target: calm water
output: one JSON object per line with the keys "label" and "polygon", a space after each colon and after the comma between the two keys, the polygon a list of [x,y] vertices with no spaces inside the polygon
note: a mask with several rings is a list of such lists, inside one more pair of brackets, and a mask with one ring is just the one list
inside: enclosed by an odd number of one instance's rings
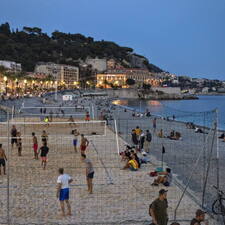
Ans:
{"label": "calm water", "polygon": [[209,127],[212,127],[213,122],[214,122],[216,117],[216,113],[211,110],[218,109],[219,128],[225,130],[225,96],[199,96],[199,100],[190,100],[168,101],[164,101],[130,100],[116,100],[114,104],[119,104],[125,106],[130,107],[138,111],[145,112],[146,110],[150,111],[153,115],[159,115],[164,117],[168,117],[172,118],[173,114],[175,116],[176,120],[193,122],[197,124],[202,125]]}

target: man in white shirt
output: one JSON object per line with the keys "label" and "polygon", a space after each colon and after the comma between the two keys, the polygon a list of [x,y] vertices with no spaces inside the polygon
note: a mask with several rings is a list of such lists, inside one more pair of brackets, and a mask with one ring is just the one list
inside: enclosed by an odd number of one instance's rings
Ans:
{"label": "man in white shirt", "polygon": [[71,207],[69,201],[69,184],[73,181],[71,177],[67,174],[64,174],[64,169],[60,167],[58,171],[60,175],[58,176],[57,183],[57,195],[56,193],[57,198],[59,198],[62,214],[62,216],[65,216],[65,210],[64,203],[65,201],[68,209],[68,213],[67,215],[71,216]]}

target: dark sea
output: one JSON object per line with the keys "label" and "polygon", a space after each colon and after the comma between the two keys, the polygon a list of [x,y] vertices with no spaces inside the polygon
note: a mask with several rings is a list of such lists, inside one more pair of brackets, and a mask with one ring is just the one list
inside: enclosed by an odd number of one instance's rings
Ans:
{"label": "dark sea", "polygon": [[137,112],[143,112],[150,111],[152,115],[162,116],[166,118],[173,119],[173,115],[177,121],[190,122],[200,125],[209,127],[213,127],[215,122],[217,118],[217,114],[214,109],[218,109],[218,119],[219,129],[225,130],[225,96],[197,96],[200,98],[197,100],[175,100],[177,101],[171,100],[166,101],[140,100],[116,100],[116,104],[133,109]]}

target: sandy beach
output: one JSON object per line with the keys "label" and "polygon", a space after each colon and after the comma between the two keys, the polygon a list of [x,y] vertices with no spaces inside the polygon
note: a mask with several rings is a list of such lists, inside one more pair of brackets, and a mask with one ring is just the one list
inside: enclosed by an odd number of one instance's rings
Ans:
{"label": "sandy beach", "polygon": [[[180,123],[164,121],[159,119],[157,122],[157,129],[162,127],[166,132],[173,128],[182,132],[183,141],[173,141],[165,139],[160,139],[154,135],[151,146],[150,157],[151,163],[144,164],[139,171],[135,172],[121,170],[123,164],[118,153],[116,138],[115,134],[110,127],[106,129],[106,135],[91,135],[93,128],[96,132],[98,125],[94,126],[84,127],[80,125],[79,129],[89,130],[87,138],[91,141],[87,151],[87,155],[92,161],[95,168],[94,189],[94,194],[89,196],[86,189],[85,170],[84,166],[81,162],[79,153],[74,153],[72,143],[72,135],[67,134],[71,128],[65,127],[61,127],[56,133],[50,124],[49,132],[53,134],[49,136],[49,148],[50,148],[48,165],[45,171],[41,168],[40,161],[33,160],[31,137],[28,135],[24,138],[22,157],[18,157],[15,149],[7,148],[7,139],[2,138],[2,142],[10,161],[9,173],[9,196],[10,216],[12,224],[116,224],[149,224],[151,219],[148,214],[149,203],[157,197],[159,190],[164,186],[155,187],[151,186],[153,179],[147,173],[155,170],[155,168],[161,166],[161,145],[165,145],[166,150],[165,159],[166,163],[164,166],[170,166],[174,174],[174,182],[168,189],[168,196],[169,206],[168,211],[171,222],[174,217],[174,211],[177,204],[182,193],[182,189],[177,185],[177,181],[184,184],[194,164],[194,160],[187,163],[185,158],[193,159],[197,157],[196,151],[200,151],[203,137],[199,134],[194,134],[192,130],[188,130],[184,133],[184,125]],[[59,217],[59,204],[55,196],[56,187],[57,169],[64,166],[66,172],[72,176],[74,180],[71,189],[72,216],[61,219]],[[196,196],[196,199],[186,193],[177,212],[177,218],[182,224],[186,225],[192,219],[197,208],[199,207],[195,200],[200,198],[201,189],[199,175],[197,171],[200,171],[203,166],[200,161],[198,169],[193,177],[193,181],[196,180],[195,193],[191,186],[189,192]],[[114,115],[121,115],[121,122],[117,119],[117,125],[120,132],[120,136],[118,140],[120,151],[124,150],[125,141],[130,142],[130,134],[124,131],[130,130],[138,124],[142,129],[151,128],[152,124],[151,119],[132,120],[130,112],[126,112],[118,106],[113,111]],[[2,176],[0,183],[1,200],[0,221],[6,224],[7,218],[7,176]],[[25,134],[29,134],[33,131],[38,133],[44,128],[39,126],[27,126]],[[6,132],[5,125],[1,125],[2,136]],[[215,221],[209,218],[212,225],[217,224]],[[122,120],[124,118],[128,118],[130,120]],[[102,126],[99,130],[102,131]]]}

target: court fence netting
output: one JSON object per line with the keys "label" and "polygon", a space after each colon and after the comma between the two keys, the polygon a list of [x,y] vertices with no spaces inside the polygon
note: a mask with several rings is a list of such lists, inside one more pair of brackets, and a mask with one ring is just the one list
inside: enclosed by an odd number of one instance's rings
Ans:
{"label": "court fence netting", "polygon": [[[195,123],[201,123],[202,133],[195,133],[193,129],[188,129],[185,123],[157,118],[157,124],[155,132],[152,127],[153,115],[149,118],[115,118],[106,125],[106,121],[98,120],[85,121],[77,120],[72,123],[62,118],[56,118],[51,122],[47,123],[42,121],[39,115],[26,117],[7,114],[6,120],[0,123],[0,143],[2,143],[8,159],[7,164],[6,176],[0,176],[0,224],[38,224],[99,224],[128,224],[132,225],[145,224],[150,224],[151,220],[148,214],[149,205],[158,195],[158,191],[164,186],[151,186],[152,180],[148,173],[158,167],[172,167],[173,177],[173,184],[168,188],[168,206],[169,222],[176,221],[184,225],[189,224],[195,213],[196,209],[200,207],[209,211],[211,203],[217,197],[216,192],[211,186],[220,184],[220,188],[224,187],[222,173],[218,174],[218,161],[219,167],[223,166],[218,159],[217,116],[215,111],[199,113],[190,113],[180,112],[180,118]],[[150,147],[150,163],[142,165],[141,169],[135,172],[120,169],[124,166],[121,160],[120,152],[124,151],[126,143],[132,145],[130,132],[138,125],[142,130],[150,129],[153,138]],[[56,182],[60,166],[64,168],[66,173],[70,174],[74,180],[70,189],[70,198],[72,209],[72,216],[68,216],[62,219],[58,216],[59,210],[59,203],[56,197]],[[93,181],[94,185],[94,194],[90,196],[87,192],[85,170],[85,164],[81,162],[79,151],[74,153],[72,130],[77,129],[79,133],[83,133],[90,143],[87,149],[87,157],[93,162],[95,173]],[[47,131],[49,152],[46,170],[42,169],[40,160],[33,159],[32,140],[31,132],[35,132],[38,139],[39,147],[41,146],[41,135],[43,130]],[[17,147],[11,145],[11,130],[13,124],[21,134],[22,144],[22,156],[18,156]],[[170,140],[166,138],[159,138],[157,134],[161,128],[166,135],[173,129],[181,133],[182,140]],[[213,217],[210,224],[217,225],[221,218]],[[163,146],[166,154],[161,154]],[[162,166],[162,155],[164,162]]]}
{"label": "court fence netting", "polygon": [[[188,112],[182,111],[162,105],[163,110],[164,114],[154,115],[154,108],[147,117],[143,111],[142,115],[132,116],[138,112],[122,107],[120,109],[121,113],[113,113],[117,121],[117,129],[120,137],[132,146],[134,144],[131,137],[131,133],[137,126],[145,132],[149,129],[152,135],[152,141],[150,145],[150,154],[152,158],[151,162],[156,161],[155,165],[164,169],[168,167],[172,169],[174,184],[180,187],[183,193],[177,203],[172,217],[176,220],[180,204],[184,201],[183,194],[189,196],[195,203],[209,214],[216,220],[215,224],[225,224],[225,218],[220,215],[215,215],[212,211],[212,204],[218,197],[218,193],[214,186],[219,187],[220,190],[225,190],[225,178],[223,158],[224,156],[223,152],[225,144],[222,139],[217,138],[224,132],[218,129],[218,111],[214,110],[205,112]],[[170,137],[171,132],[178,132],[181,136],[179,140],[172,140]],[[154,130],[153,121],[156,118],[156,124]],[[186,211],[190,210],[191,206],[187,206]],[[109,125],[112,123],[109,120]]]}

